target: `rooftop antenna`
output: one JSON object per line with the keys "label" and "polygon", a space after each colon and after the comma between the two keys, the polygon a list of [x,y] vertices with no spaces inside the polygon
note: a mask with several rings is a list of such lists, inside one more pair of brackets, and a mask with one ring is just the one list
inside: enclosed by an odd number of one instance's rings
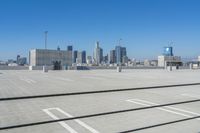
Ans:
{"label": "rooftop antenna", "polygon": [[172,41],[168,44],[170,48],[171,46],[172,48],[173,42]]}
{"label": "rooftop antenna", "polygon": [[47,49],[47,37],[48,31],[43,32],[45,33],[45,49]]}
{"label": "rooftop antenna", "polygon": [[122,39],[120,37],[119,42],[119,46],[121,46],[121,43]]}

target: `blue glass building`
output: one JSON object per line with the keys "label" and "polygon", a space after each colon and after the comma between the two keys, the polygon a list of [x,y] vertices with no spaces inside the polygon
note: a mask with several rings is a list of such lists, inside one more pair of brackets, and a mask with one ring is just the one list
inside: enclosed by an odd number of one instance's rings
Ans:
{"label": "blue glass building", "polygon": [[166,56],[173,56],[173,47],[169,46],[171,47],[164,47],[164,51],[163,55]]}
{"label": "blue glass building", "polygon": [[126,47],[116,46],[115,48],[115,52],[116,62],[117,64],[121,64],[122,62],[123,57],[127,56]]}

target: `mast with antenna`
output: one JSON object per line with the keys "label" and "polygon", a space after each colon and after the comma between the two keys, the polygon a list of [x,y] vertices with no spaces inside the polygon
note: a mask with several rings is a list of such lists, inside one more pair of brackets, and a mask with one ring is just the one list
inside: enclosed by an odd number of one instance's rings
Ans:
{"label": "mast with antenna", "polygon": [[47,37],[48,31],[43,32],[45,33],[45,49],[47,49]]}
{"label": "mast with antenna", "polygon": [[121,43],[122,39],[120,37],[119,42],[119,46],[121,46]]}

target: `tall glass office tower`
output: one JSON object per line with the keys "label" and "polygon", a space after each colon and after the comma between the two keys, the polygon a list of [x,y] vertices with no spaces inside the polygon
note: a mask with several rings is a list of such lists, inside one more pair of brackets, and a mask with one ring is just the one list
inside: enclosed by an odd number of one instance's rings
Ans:
{"label": "tall glass office tower", "polygon": [[121,64],[121,52],[122,54],[121,50],[121,46],[116,46],[115,49],[116,58],[116,62],[118,65]]}
{"label": "tall glass office tower", "polygon": [[116,46],[115,48],[115,52],[116,62],[117,64],[121,64],[122,62],[123,57],[126,57],[127,56],[126,47]]}

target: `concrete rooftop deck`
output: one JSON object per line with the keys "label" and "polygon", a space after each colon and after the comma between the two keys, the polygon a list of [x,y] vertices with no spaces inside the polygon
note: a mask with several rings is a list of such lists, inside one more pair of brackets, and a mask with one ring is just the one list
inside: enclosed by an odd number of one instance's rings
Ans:
{"label": "concrete rooftop deck", "polygon": [[[8,71],[0,70],[0,98],[35,95],[40,95],[77,92],[103,90],[130,88],[163,85],[167,85],[193,83],[200,83],[200,70],[180,70],[169,72],[165,70],[144,70],[123,70],[120,74],[113,70],[67,71],[49,71],[48,73],[44,73],[41,71],[28,71],[24,70],[16,71],[12,70]],[[106,93],[56,97],[20,100],[8,101],[0,101],[0,127],[50,120],[59,119],[69,117],[85,115],[134,108],[184,101],[189,100],[200,99],[200,85],[198,86],[173,87],[169,88],[159,88],[155,89]],[[196,103],[191,103],[144,110],[117,114],[87,118],[69,121],[19,128],[7,130],[0,130],[0,133],[66,133],[70,132],[77,133],[115,133],[152,125],[196,116],[200,115],[200,102],[194,102]],[[139,131],[137,132],[144,133],[200,133],[200,119],[195,119],[193,120],[153,128]]]}

